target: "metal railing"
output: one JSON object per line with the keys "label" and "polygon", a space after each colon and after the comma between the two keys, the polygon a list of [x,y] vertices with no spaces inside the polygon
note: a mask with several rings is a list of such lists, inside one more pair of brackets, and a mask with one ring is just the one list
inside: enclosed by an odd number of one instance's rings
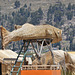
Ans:
{"label": "metal railing", "polygon": [[21,69],[22,70],[60,70],[60,65],[23,65]]}

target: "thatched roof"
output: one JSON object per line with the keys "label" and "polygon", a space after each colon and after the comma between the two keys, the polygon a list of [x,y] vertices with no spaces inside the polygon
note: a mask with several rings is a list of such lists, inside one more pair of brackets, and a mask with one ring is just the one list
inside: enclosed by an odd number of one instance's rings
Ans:
{"label": "thatched roof", "polygon": [[[14,52],[11,50],[0,50],[0,62],[2,63],[4,58],[15,58],[16,59],[18,55],[18,54]],[[6,63],[10,63],[10,61],[5,61]],[[20,60],[21,60],[21,59],[20,58]]]}
{"label": "thatched roof", "polygon": [[[62,50],[53,50],[54,58],[54,60],[56,64],[61,63],[63,63],[64,57],[65,59],[65,63],[68,63],[75,64],[75,54],[71,54],[66,52]],[[50,51],[42,55],[40,62],[39,62],[37,58],[33,61],[33,64],[46,64],[44,65],[49,64],[51,64],[49,65],[53,64],[51,53]]]}

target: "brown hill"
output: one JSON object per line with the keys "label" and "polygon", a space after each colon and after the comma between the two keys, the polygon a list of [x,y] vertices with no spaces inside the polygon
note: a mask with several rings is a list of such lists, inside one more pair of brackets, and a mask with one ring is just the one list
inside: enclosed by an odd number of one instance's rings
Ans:
{"label": "brown hill", "polygon": [[[28,7],[29,6],[31,2],[31,7],[33,11],[36,11],[40,6],[45,12],[47,10],[50,4],[54,4],[58,1],[60,1],[65,4],[67,5],[69,3],[73,3],[74,5],[75,1],[75,0],[18,0],[16,1],[20,1],[21,6],[20,7],[24,6],[26,3]],[[11,13],[12,11],[16,11],[16,9],[14,9],[14,4],[16,0],[0,0],[0,4],[2,11],[2,13]],[[17,10],[18,10],[18,9],[17,8]]]}

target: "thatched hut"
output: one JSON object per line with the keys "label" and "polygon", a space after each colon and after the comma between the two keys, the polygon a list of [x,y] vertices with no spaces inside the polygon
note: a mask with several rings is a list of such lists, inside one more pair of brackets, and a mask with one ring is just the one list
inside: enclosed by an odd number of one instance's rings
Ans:
{"label": "thatched hut", "polygon": [[[0,50],[0,75],[9,75],[11,70],[11,68],[13,65],[15,61],[15,59],[16,59],[18,54],[10,50]],[[4,59],[8,59],[9,60],[4,60]],[[21,63],[16,64],[19,65]],[[21,59],[22,58],[18,59],[21,60]],[[18,68],[14,69],[17,70],[17,69]],[[11,61],[11,59],[12,59],[12,60]],[[14,73],[14,75],[15,75],[15,74]]]}

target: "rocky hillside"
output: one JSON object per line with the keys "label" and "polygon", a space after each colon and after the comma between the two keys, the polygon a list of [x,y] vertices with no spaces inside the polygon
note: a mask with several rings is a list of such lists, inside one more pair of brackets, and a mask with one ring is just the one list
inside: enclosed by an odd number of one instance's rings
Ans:
{"label": "rocky hillside", "polygon": [[[52,45],[55,47],[58,47],[59,45],[59,49],[70,50],[75,50],[75,33],[74,35],[75,31],[75,0],[0,0],[0,25],[3,25],[6,29],[10,31],[14,30],[14,24],[21,25],[27,22],[31,23],[35,25],[42,24],[50,24],[61,29],[62,29],[63,32],[62,37],[63,38],[62,42]],[[15,50],[20,49],[20,47],[22,42],[12,42],[12,44],[11,42],[7,48],[9,48]],[[1,44],[0,47],[1,49]],[[0,40],[1,42],[1,38]]]}
{"label": "rocky hillside", "polygon": [[[54,4],[58,1],[61,1],[62,3],[68,5],[66,4],[70,3],[74,4],[75,2],[75,0],[0,0],[0,4],[2,11],[2,13],[11,13],[13,11],[17,11],[13,8],[16,7],[14,5],[15,1],[20,1],[20,5],[21,3],[20,8],[26,4],[27,4],[28,7],[31,3],[31,6],[32,10],[36,11],[40,6],[42,9],[42,10],[46,11],[50,5],[51,4],[55,5]],[[17,10],[18,10],[18,9],[17,8]]]}

